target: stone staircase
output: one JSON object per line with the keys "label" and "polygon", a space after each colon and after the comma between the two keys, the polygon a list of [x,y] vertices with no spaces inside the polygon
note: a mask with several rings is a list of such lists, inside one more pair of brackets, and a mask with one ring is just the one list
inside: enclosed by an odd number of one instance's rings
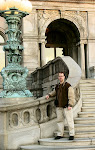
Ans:
{"label": "stone staircase", "polygon": [[74,119],[75,125],[75,137],[74,141],[69,141],[68,138],[69,137],[68,130],[68,126],[65,126],[65,131],[64,138],[59,140],[54,140],[54,138],[39,139],[39,145],[33,145],[21,146],[20,149],[23,150],[73,150],[71,149],[78,150],[95,150],[95,80],[91,79],[86,79],[88,80],[81,80],[80,83],[80,87],[82,95],[82,107],[81,112],[78,113],[78,117]]}

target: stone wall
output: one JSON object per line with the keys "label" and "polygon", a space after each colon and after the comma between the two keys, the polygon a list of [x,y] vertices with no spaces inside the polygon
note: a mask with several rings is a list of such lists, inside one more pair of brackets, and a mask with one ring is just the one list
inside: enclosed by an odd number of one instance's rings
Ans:
{"label": "stone wall", "polygon": [[[70,21],[78,28],[80,35],[80,41],[76,45],[78,48],[78,63],[81,66],[83,74],[84,74],[83,77],[85,77],[85,59],[84,46],[86,43],[87,47],[86,51],[87,53],[87,62],[86,67],[87,65],[87,71],[88,77],[91,77],[89,68],[93,66],[95,66],[95,53],[94,49],[95,45],[95,18],[94,20],[95,12],[94,13],[95,6],[94,1],[87,0],[87,1],[80,1],[83,2],[85,3],[78,3],[79,1],[75,2],[74,0],[73,3],[73,4],[66,2],[68,1],[63,0],[59,2],[60,1],[56,1],[55,3],[48,1],[34,1],[32,0],[33,8],[33,9],[29,16],[25,17],[23,20],[22,26],[23,36],[23,44],[25,48],[23,52],[23,58],[22,62],[23,66],[26,66],[29,70],[29,74],[34,71],[38,66],[39,68],[41,63],[40,60],[40,56],[39,43],[45,43],[45,36],[46,29],[49,24],[53,21],[59,19],[66,19]],[[0,28],[0,32],[2,32],[5,36],[5,29],[7,29],[7,25],[2,17],[0,17],[0,23],[1,21]],[[42,49],[43,53],[42,56],[45,57],[44,52],[44,48]],[[41,61],[43,61],[43,58],[41,58]],[[45,47],[45,44],[42,46]],[[89,3],[92,2],[92,4]],[[6,35],[5,38],[6,40]]]}
{"label": "stone wall", "polygon": [[[45,35],[46,29],[51,22],[58,19],[66,19],[70,21],[76,26],[79,31],[80,35],[80,42],[75,45],[78,49],[78,64],[81,66],[83,75],[81,76],[84,78],[85,78],[85,74],[87,74],[87,77],[91,77],[89,68],[95,65],[95,59],[94,57],[95,55],[92,56],[92,52],[94,54],[95,37],[94,30],[95,27],[94,22],[94,7],[95,9],[94,1],[77,1],[76,4],[74,0],[73,3],[74,4],[69,3],[66,1],[62,0],[62,2],[60,1],[56,1],[55,3],[48,1],[32,1],[33,7],[33,11],[26,19],[25,17],[24,23],[23,21],[24,26],[23,30],[25,31],[24,34],[25,39],[24,43],[27,39],[28,42],[25,45],[27,44],[27,47],[25,49],[25,55],[28,55],[28,54],[26,54],[28,49],[28,44],[30,40],[31,40],[29,48],[30,50],[29,54],[31,57],[30,58],[25,56],[23,57],[26,58],[26,59],[23,64],[27,66],[31,72],[35,70],[34,68],[40,67],[40,56],[39,43],[43,44],[42,45],[42,54],[41,59],[43,66],[45,61],[44,60],[45,56],[44,52],[45,44]],[[35,50],[36,57],[32,55],[32,51],[33,53]],[[86,44],[87,48],[87,49],[84,48]],[[27,22],[29,27],[27,29]],[[94,4],[89,4],[91,2]],[[27,18],[28,22],[26,20]],[[70,47],[70,48],[74,49],[71,47]],[[34,67],[33,65],[34,62]],[[85,52],[86,50],[86,54]],[[86,65],[85,63],[86,61]]]}

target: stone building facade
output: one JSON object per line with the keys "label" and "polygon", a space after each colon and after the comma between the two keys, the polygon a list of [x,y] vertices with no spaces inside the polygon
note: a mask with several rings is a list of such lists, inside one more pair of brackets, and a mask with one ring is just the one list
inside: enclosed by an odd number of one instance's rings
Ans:
{"label": "stone building facade", "polygon": [[[24,18],[22,22],[22,31],[24,50],[22,55],[23,55],[22,65],[27,67],[29,69],[29,73],[33,72],[36,68],[44,65],[49,61],[55,58],[55,57],[64,55],[66,56],[70,56],[81,66],[82,72],[82,78],[94,78],[95,64],[95,1],[93,0],[40,0],[32,0],[31,2],[33,6],[33,10],[32,10],[31,14]],[[0,17],[0,71],[7,63],[6,54],[3,52],[2,47],[6,41],[7,37],[6,38],[5,30],[7,29],[7,25],[4,19]]]}

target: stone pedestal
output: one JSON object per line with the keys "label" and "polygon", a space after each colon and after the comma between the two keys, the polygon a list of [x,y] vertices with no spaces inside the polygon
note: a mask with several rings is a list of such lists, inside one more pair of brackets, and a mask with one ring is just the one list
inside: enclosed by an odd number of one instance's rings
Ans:
{"label": "stone pedestal", "polygon": [[33,96],[31,92],[28,89],[27,91],[26,84],[26,78],[28,73],[28,69],[23,67],[17,63],[11,63],[5,68],[3,68],[1,74],[3,78],[3,90],[0,94],[0,96],[1,98],[6,97],[6,98],[11,97],[9,98],[14,97],[29,97]]}

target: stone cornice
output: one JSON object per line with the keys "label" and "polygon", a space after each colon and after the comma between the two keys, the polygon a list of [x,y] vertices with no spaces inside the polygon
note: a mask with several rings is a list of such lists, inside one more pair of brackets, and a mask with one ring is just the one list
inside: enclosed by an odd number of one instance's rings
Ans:
{"label": "stone cornice", "polygon": [[95,0],[29,0],[31,1],[44,2],[59,2],[72,3],[95,3]]}

